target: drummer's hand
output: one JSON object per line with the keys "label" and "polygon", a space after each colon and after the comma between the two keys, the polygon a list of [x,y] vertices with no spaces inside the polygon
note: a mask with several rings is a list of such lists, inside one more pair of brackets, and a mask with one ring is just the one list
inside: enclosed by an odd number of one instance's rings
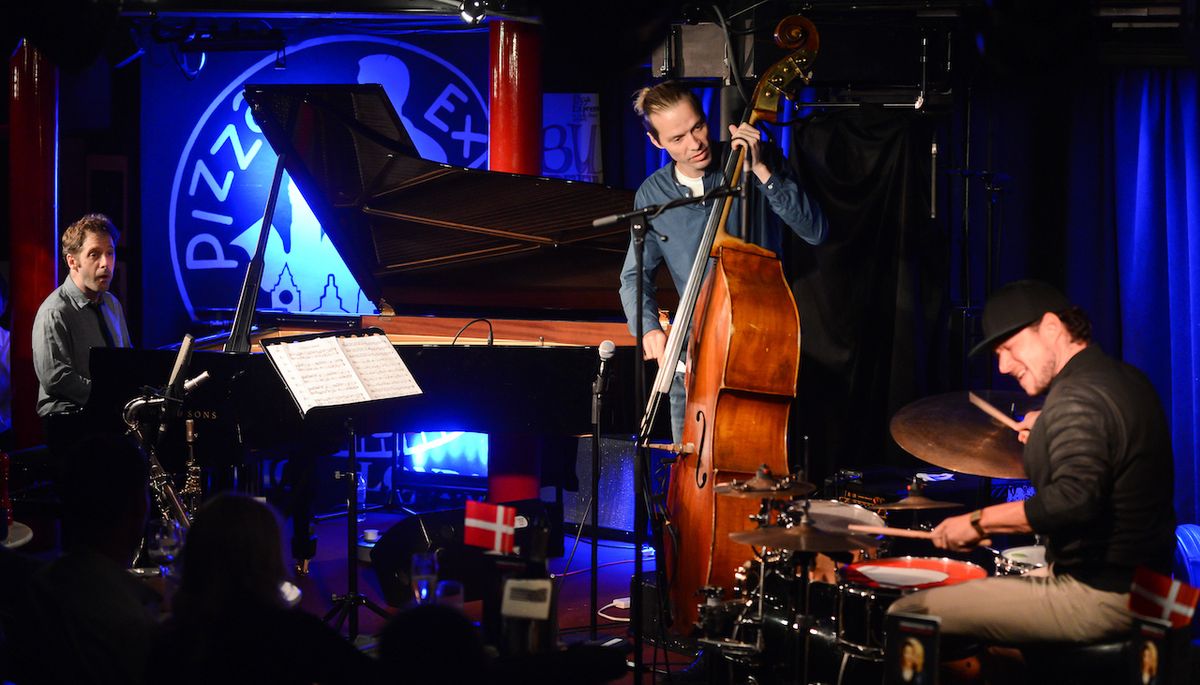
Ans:
{"label": "drummer's hand", "polygon": [[644,359],[649,360],[661,361],[665,350],[665,346],[667,339],[665,332],[660,329],[654,329],[645,333],[643,337],[643,353]]}
{"label": "drummer's hand", "polygon": [[979,545],[981,541],[981,537],[976,529],[970,524],[969,514],[947,518],[932,530],[932,541],[934,545],[940,548],[958,552],[970,551]]}
{"label": "drummer's hand", "polygon": [[729,124],[729,129],[731,136],[731,144],[734,148],[745,147],[750,160],[751,171],[759,178],[760,182],[765,183],[770,179],[770,170],[762,160],[760,150],[761,131],[748,123],[743,123],[739,126]]}
{"label": "drummer's hand", "polygon": [[1028,412],[1018,424],[1018,439],[1022,444],[1026,443],[1029,438],[1030,433],[1033,426],[1041,412],[1040,410],[1033,410]]}

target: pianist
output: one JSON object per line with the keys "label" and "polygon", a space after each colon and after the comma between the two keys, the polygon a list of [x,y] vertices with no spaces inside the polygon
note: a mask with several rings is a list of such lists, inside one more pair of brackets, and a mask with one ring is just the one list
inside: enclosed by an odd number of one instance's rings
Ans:
{"label": "pianist", "polygon": [[[750,230],[738,230],[739,206],[736,199],[730,214],[729,233],[778,252],[784,238],[778,224],[781,219],[796,235],[813,246],[823,242],[828,232],[827,221],[818,207],[796,183],[786,162],[774,146],[760,146],[760,132],[751,125],[730,126],[731,143],[712,143],[700,101],[686,85],[668,81],[637,92],[634,106],[653,145],[669,154],[671,161],[646,179],[635,195],[636,208],[662,204],[681,197],[698,196],[724,184],[722,159],[732,146],[747,148],[753,177]],[[688,205],[670,210],[653,220],[651,236],[645,242],[644,269],[643,357],[661,361],[667,337],[659,325],[653,275],[658,266],[665,264],[679,293],[684,290],[713,201],[697,205]],[[637,302],[636,295],[638,277],[632,240],[622,270],[620,292],[630,331],[636,335]],[[682,439],[684,396],[682,373],[677,373],[670,392],[673,437],[676,443]]]}
{"label": "pianist", "polygon": [[36,315],[32,333],[33,361],[39,384],[37,411],[43,422],[47,444],[60,466],[72,440],[84,437],[87,430],[81,411],[90,394],[89,352],[93,346],[129,347],[130,339],[122,307],[116,297],[109,293],[115,269],[115,247],[119,233],[109,218],[100,214],[88,214],[69,226],[61,238],[61,249],[69,271],[65,281],[44,300]]}

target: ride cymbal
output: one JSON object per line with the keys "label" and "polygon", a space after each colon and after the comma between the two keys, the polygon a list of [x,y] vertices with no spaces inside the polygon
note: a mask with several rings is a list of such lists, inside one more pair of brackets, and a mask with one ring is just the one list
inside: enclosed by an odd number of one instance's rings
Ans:
{"label": "ride cymbal", "polygon": [[[1014,431],[1000,424],[970,403],[967,392],[963,391],[920,399],[902,408],[892,419],[890,425],[891,434],[899,446],[917,458],[939,467],[965,474],[997,478],[1026,478],[1022,458],[1023,447]],[[1018,416],[1040,407],[1040,401],[1021,393],[992,391],[979,394],[1002,410],[1012,407]]]}
{"label": "ride cymbal", "polygon": [[919,495],[913,495],[904,498],[896,502],[871,505],[868,508],[881,511],[888,510],[927,510],[936,509],[955,508],[964,506],[963,504],[955,502],[938,501]]}

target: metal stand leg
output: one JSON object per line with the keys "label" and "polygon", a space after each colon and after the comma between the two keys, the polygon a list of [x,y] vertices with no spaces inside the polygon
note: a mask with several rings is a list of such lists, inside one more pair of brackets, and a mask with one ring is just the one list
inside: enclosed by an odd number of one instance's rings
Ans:
{"label": "metal stand leg", "polygon": [[357,545],[358,531],[356,506],[357,494],[357,437],[352,419],[347,419],[345,424],[350,444],[346,470],[335,473],[335,479],[345,479],[347,492],[347,570],[348,586],[346,594],[333,596],[333,606],[322,620],[332,623],[339,632],[343,623],[348,619],[348,639],[353,642],[358,636],[358,607],[363,606],[384,618],[391,617],[385,610],[358,591]]}

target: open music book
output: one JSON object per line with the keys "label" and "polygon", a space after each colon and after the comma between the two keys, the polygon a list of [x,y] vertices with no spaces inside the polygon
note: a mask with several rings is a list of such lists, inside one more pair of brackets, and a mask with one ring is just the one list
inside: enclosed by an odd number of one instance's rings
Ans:
{"label": "open music book", "polygon": [[314,407],[331,407],[422,394],[420,388],[385,334],[357,332],[265,341],[263,346],[273,365],[294,398],[303,417]]}

